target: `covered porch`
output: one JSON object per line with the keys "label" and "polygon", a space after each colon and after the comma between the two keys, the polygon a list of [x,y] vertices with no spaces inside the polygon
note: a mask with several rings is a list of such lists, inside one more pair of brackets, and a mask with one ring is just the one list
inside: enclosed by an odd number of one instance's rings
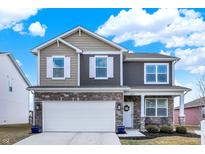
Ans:
{"label": "covered porch", "polygon": [[[150,86],[138,86],[132,87],[128,90],[125,91],[124,96],[123,117],[123,125],[128,128],[132,128],[136,129],[145,130],[145,125],[151,124],[158,125],[174,125],[174,98],[179,96],[180,100],[180,114],[179,119],[180,125],[184,125],[185,118],[184,111],[184,98],[186,94],[191,89],[187,88],[178,86],[152,86],[148,85]],[[132,109],[128,110],[129,106]]]}

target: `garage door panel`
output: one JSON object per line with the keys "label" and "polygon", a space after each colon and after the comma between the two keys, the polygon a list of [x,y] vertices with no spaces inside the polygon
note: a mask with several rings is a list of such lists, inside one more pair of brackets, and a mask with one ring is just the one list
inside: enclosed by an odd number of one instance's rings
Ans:
{"label": "garage door panel", "polygon": [[44,131],[115,131],[115,102],[89,102],[86,101],[82,102],[44,102],[43,105],[43,123]]}

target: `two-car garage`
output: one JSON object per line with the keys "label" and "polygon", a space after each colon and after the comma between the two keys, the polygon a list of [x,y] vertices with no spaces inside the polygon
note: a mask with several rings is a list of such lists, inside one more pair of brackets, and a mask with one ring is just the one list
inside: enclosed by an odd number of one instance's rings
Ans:
{"label": "two-car garage", "polygon": [[83,132],[115,132],[115,101],[46,101],[42,103],[43,107],[42,113],[43,125],[43,131],[63,131],[78,132],[76,131]]}

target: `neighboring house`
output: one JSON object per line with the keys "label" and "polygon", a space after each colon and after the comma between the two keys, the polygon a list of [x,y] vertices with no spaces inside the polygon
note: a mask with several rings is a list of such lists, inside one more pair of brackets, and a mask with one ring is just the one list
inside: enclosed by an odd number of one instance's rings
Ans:
{"label": "neighboring house", "polygon": [[29,112],[29,93],[30,92],[25,89],[29,86],[31,86],[28,80],[19,66],[16,61],[10,53],[1,53],[0,51],[0,71],[1,69],[0,78],[0,125],[29,123],[28,122]]}
{"label": "neighboring house", "polygon": [[[185,104],[185,125],[200,125],[201,120],[205,119],[205,97],[203,97],[192,101]],[[179,123],[178,119],[179,115],[179,107],[176,107],[175,110],[175,124],[178,125]]]}
{"label": "neighboring house", "polygon": [[174,65],[180,58],[160,54],[128,53],[128,50],[82,27],[77,27],[33,49],[32,53],[37,56],[38,62],[38,85],[27,88],[34,92],[35,116],[35,124],[41,127],[43,131],[115,131],[117,127],[123,125],[129,128],[137,128],[144,129],[145,125],[150,124],[165,125],[173,125],[173,117],[174,105],[173,98],[180,95],[181,105],[181,121],[183,124],[183,116],[184,94],[191,89],[174,85]]}

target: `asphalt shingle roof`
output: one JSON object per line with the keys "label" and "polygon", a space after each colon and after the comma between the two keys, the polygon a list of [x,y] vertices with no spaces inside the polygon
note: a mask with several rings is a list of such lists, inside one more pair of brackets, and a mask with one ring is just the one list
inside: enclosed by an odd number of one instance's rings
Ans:
{"label": "asphalt shingle roof", "polygon": [[171,58],[176,59],[180,59],[177,57],[171,56],[158,53],[125,53],[125,59],[134,58],[165,58],[170,59]]}
{"label": "asphalt shingle roof", "polygon": [[186,87],[178,86],[172,85],[174,86],[170,85],[172,86],[166,85],[144,85],[140,86],[131,86],[131,88],[136,89],[171,89],[169,90],[174,89],[178,89],[181,90],[179,89],[186,90],[191,90],[191,89]]}
{"label": "asphalt shingle roof", "polygon": [[[201,98],[196,99],[185,104],[184,105],[185,108],[196,107],[205,105],[205,97],[201,97]],[[179,106],[175,108],[175,109],[179,109]]]}

